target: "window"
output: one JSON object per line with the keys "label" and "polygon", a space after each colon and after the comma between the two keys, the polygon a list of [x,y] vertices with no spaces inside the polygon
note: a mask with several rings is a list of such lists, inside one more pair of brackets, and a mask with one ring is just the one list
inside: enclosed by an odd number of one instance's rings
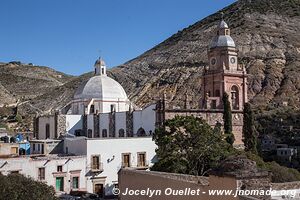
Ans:
{"label": "window", "polygon": [[232,107],[234,110],[238,110],[239,108],[239,90],[237,86],[232,86],[231,91],[231,97]]}
{"label": "window", "polygon": [[50,125],[48,124],[47,123],[45,128],[46,132],[46,139],[49,138],[50,138]]}
{"label": "window", "polygon": [[137,136],[146,136],[146,134],[145,130],[141,127],[142,128],[139,128],[137,132]]}
{"label": "window", "polygon": [[38,151],[40,151],[40,144],[36,145],[38,146]]}
{"label": "window", "polygon": [[19,171],[11,171],[10,174],[19,174]]}
{"label": "window", "polygon": [[138,167],[142,167],[146,166],[146,153],[144,152],[142,153],[138,153]]}
{"label": "window", "polygon": [[105,74],[104,69],[105,68],[100,69],[102,70],[102,74]]}
{"label": "window", "polygon": [[119,132],[119,137],[124,137],[125,136],[125,132],[124,129],[120,129]]}
{"label": "window", "polygon": [[34,143],[33,145],[33,151],[37,150],[36,149],[36,147]]}
{"label": "window", "polygon": [[107,129],[103,129],[102,132],[102,137],[107,137]]}
{"label": "window", "polygon": [[79,187],[79,177],[73,177],[72,180],[72,188],[74,189],[78,189]]}
{"label": "window", "polygon": [[88,129],[88,138],[92,138],[92,130],[90,129]]}
{"label": "window", "polygon": [[124,154],[122,154],[122,166],[123,168],[132,166],[130,164],[130,154],[128,153]]}
{"label": "window", "polygon": [[45,168],[38,168],[38,180],[45,180]]}
{"label": "window", "polygon": [[100,156],[96,155],[98,156],[92,156],[92,168],[93,170],[100,169]]}
{"label": "window", "polygon": [[218,97],[220,97],[220,90],[216,90],[215,92],[215,96]]}
{"label": "window", "polygon": [[95,106],[93,105],[91,105],[90,110],[90,114],[93,114],[95,109],[94,110]]}
{"label": "window", "polygon": [[63,166],[62,165],[58,165],[57,168],[57,172],[62,172],[63,170]]}
{"label": "window", "polygon": [[64,177],[56,177],[56,190],[59,191],[64,191]]}

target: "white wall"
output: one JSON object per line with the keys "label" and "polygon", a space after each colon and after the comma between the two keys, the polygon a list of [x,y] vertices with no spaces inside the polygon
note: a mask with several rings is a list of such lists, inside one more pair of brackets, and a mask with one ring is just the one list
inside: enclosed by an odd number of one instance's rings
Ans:
{"label": "white wall", "polygon": [[126,112],[116,112],[115,115],[115,119],[116,119],[115,123],[116,137],[119,137],[119,131],[120,129],[124,129],[125,133],[125,136],[127,136],[126,129]]}
{"label": "white wall", "polygon": [[75,135],[75,130],[80,129],[82,129],[82,115],[65,115],[66,117],[66,132],[70,133],[71,134]]}
{"label": "white wall", "polygon": [[[28,157],[21,157],[1,159],[0,162],[1,167],[6,161],[7,163],[0,170],[1,173],[5,175],[9,174],[12,171],[19,171],[20,174],[31,177],[35,180],[38,180],[38,169],[44,167],[45,169],[45,182],[49,185],[55,188],[56,180],[56,176],[64,176],[64,191],[69,193],[71,189],[71,181],[69,182],[71,178],[71,173],[79,169],[79,189],[86,190],[85,167],[86,169],[86,156],[58,157],[41,157],[37,159],[33,159],[27,156]],[[57,166],[62,164],[64,173],[57,174]]]}
{"label": "white wall", "polygon": [[[87,161],[87,171],[87,175],[91,168],[91,159],[92,155],[100,155],[100,159],[103,164],[103,172],[96,176],[95,178],[106,177],[106,186],[105,190],[107,195],[111,195],[111,191],[113,187],[113,183],[118,183],[118,172],[121,167],[122,163],[122,153],[130,153],[131,157],[131,166],[134,167],[137,165],[137,152],[146,152],[146,161],[151,167],[155,161],[156,163],[155,150],[157,147],[151,137],[138,137],[134,138],[126,138],[96,139],[88,139],[81,138],[65,139],[65,146],[68,146],[69,152],[76,153],[76,152],[80,155],[86,153]],[[93,183],[91,177],[89,177],[87,183],[87,192],[93,192]],[[84,152],[85,148],[87,152]]]}
{"label": "white wall", "polygon": [[156,106],[157,105],[153,104],[140,111],[134,111],[133,114],[133,127],[134,135],[136,135],[138,130],[138,129],[142,127],[146,132],[147,135],[151,129],[153,133],[155,129],[155,125],[156,115],[154,110]]}
{"label": "white wall", "polygon": [[100,128],[100,137],[102,137],[102,130],[105,129],[107,130],[107,136],[109,136],[109,113],[104,113],[106,114],[100,114],[100,124],[99,122]]}

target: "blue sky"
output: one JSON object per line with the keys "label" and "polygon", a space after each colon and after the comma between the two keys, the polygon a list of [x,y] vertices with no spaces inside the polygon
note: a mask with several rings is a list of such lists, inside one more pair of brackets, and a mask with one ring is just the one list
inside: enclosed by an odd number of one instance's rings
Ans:
{"label": "blue sky", "polygon": [[92,70],[95,60],[101,54],[109,67],[116,66],[134,58],[163,41],[178,31],[194,23],[236,1],[233,0],[122,0],[1,0],[0,5],[0,62],[7,62],[15,60],[27,63],[33,63],[37,65],[49,66],[57,70],[74,75],[78,75]]}

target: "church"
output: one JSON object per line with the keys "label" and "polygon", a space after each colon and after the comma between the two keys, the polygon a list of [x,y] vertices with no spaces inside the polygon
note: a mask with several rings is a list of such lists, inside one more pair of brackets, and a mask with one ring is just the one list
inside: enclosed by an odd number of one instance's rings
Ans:
{"label": "church", "polygon": [[230,29],[225,21],[221,20],[216,29],[215,35],[208,48],[208,58],[209,64],[204,68],[201,89],[201,96],[198,109],[191,109],[171,108],[168,104],[168,100],[164,97],[156,103],[150,105],[143,109],[137,108],[130,102],[124,89],[118,82],[106,75],[106,65],[101,57],[95,62],[94,69],[94,76],[85,82],[79,87],[74,95],[73,100],[61,110],[53,115],[38,117],[35,121],[35,135],[37,139],[56,139],[69,134],[76,136],[85,136],[89,138],[139,137],[140,136],[151,136],[157,126],[163,125],[164,121],[172,118],[177,115],[192,115],[204,118],[212,127],[218,122],[222,123],[223,109],[222,98],[225,91],[229,96],[232,110],[233,124],[233,132],[235,136],[235,145],[242,147],[243,106],[247,101],[247,75],[244,66],[238,63],[237,49],[234,41],[230,35]]}

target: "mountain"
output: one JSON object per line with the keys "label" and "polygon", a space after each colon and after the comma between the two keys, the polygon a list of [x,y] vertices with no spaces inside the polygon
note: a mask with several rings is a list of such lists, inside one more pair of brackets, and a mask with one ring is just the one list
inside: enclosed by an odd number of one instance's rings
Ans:
{"label": "mountain", "polygon": [[152,101],[160,96],[164,90],[167,94],[169,101],[176,105],[183,106],[186,93],[191,96],[193,107],[197,107],[200,96],[200,86],[203,66],[207,65],[207,47],[215,32],[216,27],[220,20],[221,12],[224,12],[224,18],[231,29],[231,34],[236,43],[239,53],[239,59],[241,63],[244,63],[249,74],[249,97],[254,104],[261,107],[275,103],[279,104],[285,101],[294,106],[299,106],[300,88],[300,41],[299,33],[300,29],[300,0],[240,0],[216,13],[180,31],[160,44],[136,58],[112,70],[114,76],[127,90],[131,98],[139,105],[144,105]]}
{"label": "mountain", "polygon": [[[207,47],[215,33],[215,29],[221,18],[220,12],[224,12],[224,19],[231,29],[231,34],[239,51],[239,61],[245,65],[249,76],[248,80],[249,96],[252,103],[261,109],[285,102],[294,107],[299,109],[300,85],[300,39],[299,35],[300,29],[300,0],[239,0],[231,5],[180,31],[148,51],[138,57],[110,70],[109,75],[122,84],[130,98],[139,106],[144,106],[158,99],[165,92],[169,101],[175,106],[183,106],[187,94],[193,108],[197,108],[200,97],[202,71],[207,62]],[[0,104],[11,104],[19,100],[18,109],[22,115],[30,113],[48,113],[62,107],[71,100],[77,86],[83,81],[92,76],[92,72],[78,77],[69,76],[46,67],[31,66],[18,63],[9,63],[0,65]]]}

